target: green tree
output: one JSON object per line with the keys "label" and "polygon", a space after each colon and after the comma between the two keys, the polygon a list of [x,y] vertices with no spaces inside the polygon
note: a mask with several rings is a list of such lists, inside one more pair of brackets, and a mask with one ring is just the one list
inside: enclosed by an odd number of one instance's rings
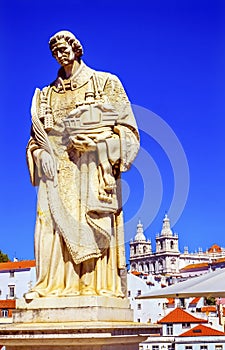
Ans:
{"label": "green tree", "polygon": [[215,305],[216,301],[214,297],[206,297],[205,300],[206,305]]}
{"label": "green tree", "polygon": [[6,262],[10,260],[7,254],[4,254],[0,249],[0,262]]}

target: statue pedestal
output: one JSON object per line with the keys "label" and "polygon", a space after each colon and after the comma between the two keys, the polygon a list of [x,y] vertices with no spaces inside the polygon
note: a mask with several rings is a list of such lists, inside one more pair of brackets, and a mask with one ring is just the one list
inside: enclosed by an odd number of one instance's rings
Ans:
{"label": "statue pedestal", "polygon": [[129,307],[129,303],[128,299],[123,299],[94,296],[87,297],[59,298],[43,298],[35,299],[28,303],[24,300],[17,300],[17,308],[14,312],[12,324],[5,325],[1,326],[0,333],[0,344],[5,345],[7,350],[82,350],[138,350],[139,344],[145,340],[152,334],[159,334],[161,326],[136,323],[132,322],[133,312]]}
{"label": "statue pedestal", "polygon": [[147,337],[155,332],[157,326],[138,324],[140,323],[124,322],[75,322],[71,323],[65,323],[45,324],[41,323],[37,324],[15,324],[1,327],[0,334],[0,344],[5,345],[7,350],[81,350],[139,350],[139,343],[140,343],[147,339]]}
{"label": "statue pedestal", "polygon": [[100,296],[77,296],[75,297],[61,297],[47,298],[49,297],[35,299],[30,302],[27,302],[23,299],[17,301],[16,306],[16,310],[13,315],[13,323],[23,323],[70,322],[104,321],[119,321],[133,322],[133,312],[130,308],[128,299],[113,298]]}

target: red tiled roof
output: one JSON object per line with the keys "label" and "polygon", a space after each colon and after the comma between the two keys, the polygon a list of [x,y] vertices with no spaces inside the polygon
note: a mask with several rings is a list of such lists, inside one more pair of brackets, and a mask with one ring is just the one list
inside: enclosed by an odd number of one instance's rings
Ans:
{"label": "red tiled roof", "polygon": [[130,272],[134,275],[140,275],[142,273],[137,271],[136,271],[132,271]]}
{"label": "red tiled roof", "polygon": [[168,299],[168,303],[166,304],[170,305],[173,305],[175,303],[175,299],[173,298],[166,298]]}
{"label": "red tiled roof", "polygon": [[210,305],[208,306],[203,306],[201,309],[202,312],[216,312],[216,306],[214,305]]}
{"label": "red tiled roof", "polygon": [[21,269],[25,269],[33,267],[35,267],[35,260],[24,260],[22,261],[10,262],[6,262],[0,263],[0,271],[15,270]]}
{"label": "red tiled roof", "polygon": [[209,253],[220,252],[222,251],[221,247],[219,245],[215,244],[211,246],[208,250]]}
{"label": "red tiled roof", "polygon": [[211,328],[204,325],[197,325],[197,326],[179,335],[179,337],[189,337],[206,336],[225,336],[225,333]]}
{"label": "red tiled roof", "polygon": [[189,306],[192,305],[196,305],[199,301],[201,298],[202,297],[197,297],[193,299],[189,304]]}
{"label": "red tiled roof", "polygon": [[8,299],[9,300],[0,300],[0,309],[14,309],[16,306],[16,300],[12,300]]}
{"label": "red tiled roof", "polygon": [[154,282],[148,281],[145,283],[148,285],[150,285],[154,286],[156,284],[152,283]]}
{"label": "red tiled roof", "polygon": [[198,263],[194,264],[191,264],[184,267],[180,270],[180,272],[188,270],[194,270],[198,269],[197,270],[199,269],[208,268],[208,265],[210,264],[206,263]]}
{"label": "red tiled roof", "polygon": [[216,260],[212,262],[212,265],[216,265],[216,264],[221,262],[225,262],[225,257],[221,257],[223,258],[216,259]]}
{"label": "red tiled roof", "polygon": [[160,323],[207,323],[207,320],[195,317],[187,312],[180,308],[177,308],[172,311],[166,316],[157,322]]}

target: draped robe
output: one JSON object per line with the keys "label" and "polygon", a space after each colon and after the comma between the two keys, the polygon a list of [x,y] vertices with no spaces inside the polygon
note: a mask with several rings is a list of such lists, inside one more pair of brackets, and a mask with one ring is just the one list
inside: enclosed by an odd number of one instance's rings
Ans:
{"label": "draped robe", "polygon": [[[37,270],[37,282],[31,291],[40,296],[106,295],[123,298],[125,291],[122,274],[126,267],[124,247],[124,236],[123,217],[121,199],[121,188],[120,173],[128,170],[138,151],[139,145],[139,137],[136,124],[129,101],[121,83],[117,77],[109,73],[95,71],[81,62],[79,69],[70,79],[66,79],[61,68],[55,82],[37,93],[33,102],[33,127],[30,140],[27,147],[27,158],[32,184],[39,187],[38,192],[37,210],[35,234],[35,254]],[[105,192],[106,200],[102,200],[99,195],[102,178],[102,170],[97,150],[79,151],[68,147],[71,136],[65,126],[65,119],[77,106],[81,106],[88,89],[90,90],[90,82],[96,81],[93,89],[95,96],[101,94],[105,96],[106,106],[112,106],[114,111],[114,118],[107,126],[107,121],[87,128],[86,135],[94,133],[100,134],[106,130],[110,130],[111,136],[102,141],[106,151],[105,155],[111,167],[112,175],[115,179],[116,187],[110,192]],[[40,162],[40,156],[43,149],[47,150],[52,156],[57,172],[56,181],[48,179],[43,173]],[[38,136],[42,131],[44,136],[47,149]],[[48,107],[43,116],[43,100]],[[51,120],[50,127],[44,119],[50,116]],[[39,150],[38,156],[34,156],[36,150]]]}

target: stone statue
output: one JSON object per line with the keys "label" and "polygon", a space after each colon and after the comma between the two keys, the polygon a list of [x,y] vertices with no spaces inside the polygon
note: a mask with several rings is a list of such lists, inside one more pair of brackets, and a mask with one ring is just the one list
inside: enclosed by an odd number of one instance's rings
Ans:
{"label": "stone statue", "polygon": [[96,71],[85,65],[81,58],[83,51],[81,44],[73,34],[67,31],[62,31],[55,34],[50,40],[49,45],[53,56],[61,66],[55,81],[41,90],[36,89],[31,106],[32,120],[31,137],[27,147],[27,161],[33,186],[39,186],[35,235],[35,253],[37,269],[37,284],[24,296],[28,300],[40,297],[88,295],[99,295],[124,298],[125,288],[123,279],[125,267],[123,217],[121,201],[120,173],[128,170],[139,149],[139,136],[135,120],[126,94],[118,78],[112,74]]}

